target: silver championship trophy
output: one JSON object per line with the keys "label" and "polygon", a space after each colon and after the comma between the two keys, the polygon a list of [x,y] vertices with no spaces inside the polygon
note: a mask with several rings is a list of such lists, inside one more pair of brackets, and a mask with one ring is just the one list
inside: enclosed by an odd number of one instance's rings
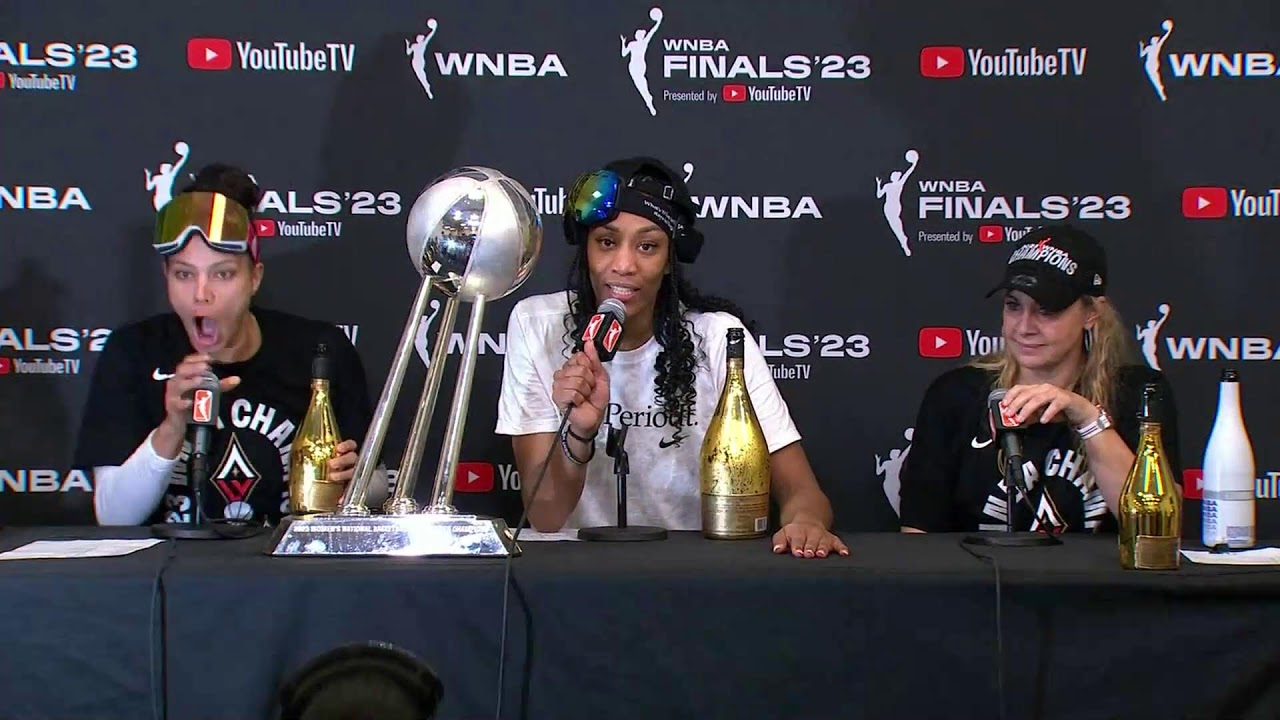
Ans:
{"label": "silver championship trophy", "polygon": [[[469,404],[486,302],[504,297],[519,288],[531,274],[542,248],[542,221],[536,205],[523,186],[498,171],[482,167],[461,167],[434,181],[416,200],[407,219],[407,244],[409,255],[422,280],[370,426],[362,444],[354,473],[337,512],[286,517],[276,532],[269,554],[291,556],[503,556],[521,553],[511,540],[512,532],[503,520],[458,513],[452,505],[455,477]],[[372,514],[364,502],[410,359],[415,353],[415,339],[433,290],[445,295],[423,390],[406,444],[394,493],[384,504],[383,514]],[[414,490],[447,358],[453,328],[461,302],[473,304],[464,349],[429,503],[421,509],[414,499]]]}

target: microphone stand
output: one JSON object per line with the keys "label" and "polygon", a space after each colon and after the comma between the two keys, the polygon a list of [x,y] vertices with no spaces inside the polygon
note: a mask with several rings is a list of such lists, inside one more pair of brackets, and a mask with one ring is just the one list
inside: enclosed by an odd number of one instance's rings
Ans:
{"label": "microphone stand", "polygon": [[204,488],[208,481],[208,450],[213,430],[209,425],[194,425],[191,442],[192,450],[188,460],[188,486],[191,492],[191,521],[187,523],[157,523],[150,526],[152,537],[171,539],[200,540],[239,539],[262,533],[267,527],[263,524],[254,524],[246,521],[229,519],[211,521],[206,516],[204,509]]}
{"label": "microphone stand", "polygon": [[1020,493],[1034,517],[1035,509],[1030,502],[1020,455],[1010,454],[1006,457],[1004,476],[1007,495],[1006,528],[1003,533],[980,533],[968,535],[961,540],[964,544],[1006,547],[1038,547],[1060,545],[1062,541],[1055,536],[1047,533],[1028,531],[1015,531],[1014,526],[1015,497]]}
{"label": "microphone stand", "polygon": [[188,486],[191,492],[191,521],[187,523],[158,523],[151,526],[152,536],[169,539],[219,539],[224,537],[206,519],[204,511],[203,491],[208,479],[208,461],[207,450],[212,432],[209,426],[197,425],[192,428],[191,453],[188,459]]}
{"label": "microphone stand", "polygon": [[579,539],[587,541],[624,542],[665,540],[668,536],[668,531],[663,528],[648,526],[632,526],[628,524],[626,504],[626,478],[629,473],[629,457],[624,445],[628,427],[624,425],[621,430],[609,426],[606,444],[606,454],[614,459],[614,470],[617,480],[617,525],[579,529],[578,534]]}

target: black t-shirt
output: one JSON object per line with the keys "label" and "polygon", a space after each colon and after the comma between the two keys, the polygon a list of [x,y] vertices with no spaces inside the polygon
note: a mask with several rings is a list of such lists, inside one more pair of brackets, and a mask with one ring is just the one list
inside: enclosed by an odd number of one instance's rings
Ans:
{"label": "black t-shirt", "polygon": [[[262,346],[252,358],[241,362],[211,366],[220,378],[240,376],[241,383],[221,396],[217,429],[210,440],[208,481],[204,493],[204,511],[207,518],[269,519],[274,523],[288,512],[288,468],[293,438],[310,402],[311,363],[318,343],[328,345],[332,402],[341,437],[361,443],[371,421],[372,409],[362,362],[349,340],[336,326],[257,306],[252,309],[261,330]],[[75,468],[122,465],[164,418],[164,382],[181,360],[194,351],[178,316],[169,312],[121,327],[111,334],[96,364],[74,457]],[[190,437],[184,443],[164,499],[148,522],[191,522],[187,459],[191,450]]]}
{"label": "black t-shirt", "polygon": [[[946,372],[930,384],[920,408],[909,451],[901,469],[900,525],[931,532],[954,532],[1005,529],[1007,497],[1001,466],[1000,440],[992,438],[986,400],[993,387],[994,374],[968,366]],[[1034,513],[1019,499],[1014,511],[1014,530],[1083,531],[1115,530],[1116,524],[1081,450],[1083,443],[1067,422],[1053,422],[1033,425],[1022,434],[1025,476]],[[1131,449],[1136,448],[1139,435],[1138,413],[1144,384],[1158,381],[1162,389],[1162,441],[1177,482],[1182,482],[1177,419],[1172,389],[1161,374],[1144,366],[1132,365],[1121,368],[1110,413],[1116,430]]]}

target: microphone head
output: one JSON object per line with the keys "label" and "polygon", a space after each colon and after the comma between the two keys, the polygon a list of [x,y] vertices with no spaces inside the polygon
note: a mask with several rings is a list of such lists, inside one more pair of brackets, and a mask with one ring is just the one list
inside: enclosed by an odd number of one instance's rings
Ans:
{"label": "microphone head", "polygon": [[211,371],[206,371],[201,378],[201,383],[192,391],[192,406],[190,411],[189,424],[194,425],[215,426],[219,412],[220,400],[220,386],[218,376]]}
{"label": "microphone head", "polygon": [[581,351],[588,342],[594,343],[601,362],[609,362],[616,353],[621,337],[626,316],[625,306],[615,298],[610,298],[602,302],[587,323],[581,330],[575,341],[575,352]]}
{"label": "microphone head", "polygon": [[1006,413],[999,405],[1007,394],[1007,389],[994,389],[988,396],[988,408],[993,434],[1002,431],[1017,431],[1025,428],[1014,415]]}
{"label": "microphone head", "polygon": [[626,316],[626,309],[622,302],[614,298],[608,298],[599,305],[596,313],[608,313],[614,315],[620,323],[625,322]]}

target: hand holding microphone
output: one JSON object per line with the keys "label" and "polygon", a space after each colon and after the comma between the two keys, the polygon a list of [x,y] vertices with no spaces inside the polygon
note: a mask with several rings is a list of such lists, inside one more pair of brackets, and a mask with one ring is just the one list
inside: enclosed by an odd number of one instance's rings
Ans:
{"label": "hand holding microphone", "polygon": [[1085,425],[1097,419],[1098,409],[1086,398],[1056,385],[1046,383],[1031,385],[1017,385],[1002,393],[1004,413],[1011,417],[1014,424],[1050,423],[1064,419],[1073,426]]}
{"label": "hand holding microphone", "polygon": [[1026,430],[1026,426],[1007,403],[1008,391],[1004,389],[995,389],[988,395],[988,413],[993,438],[998,439],[1006,457],[1006,461],[1011,463],[1013,467],[1021,469],[1022,464],[1022,443],[1020,433]]}
{"label": "hand holding microphone", "polygon": [[567,408],[569,426],[573,433],[582,437],[594,437],[603,421],[610,396],[609,377],[592,343],[587,343],[585,351],[573,354],[555,374],[552,389],[553,401],[563,413]]}
{"label": "hand holding microphone", "polygon": [[[207,382],[205,378],[206,373],[211,374],[210,358],[206,355],[198,353],[186,356],[173,371],[173,376],[167,379],[164,398],[166,414],[165,422],[179,435],[184,434],[188,424],[193,420],[194,400],[193,396],[196,388]],[[240,377],[230,377],[216,381],[219,393],[228,391],[240,383]]]}
{"label": "hand holding microphone", "polygon": [[594,437],[604,419],[610,395],[609,375],[603,363],[612,359],[618,348],[626,315],[624,306],[618,300],[610,298],[604,301],[597,310],[574,334],[574,352],[554,376],[552,391],[553,401],[562,412],[567,410],[570,429],[577,435],[584,437]]}

